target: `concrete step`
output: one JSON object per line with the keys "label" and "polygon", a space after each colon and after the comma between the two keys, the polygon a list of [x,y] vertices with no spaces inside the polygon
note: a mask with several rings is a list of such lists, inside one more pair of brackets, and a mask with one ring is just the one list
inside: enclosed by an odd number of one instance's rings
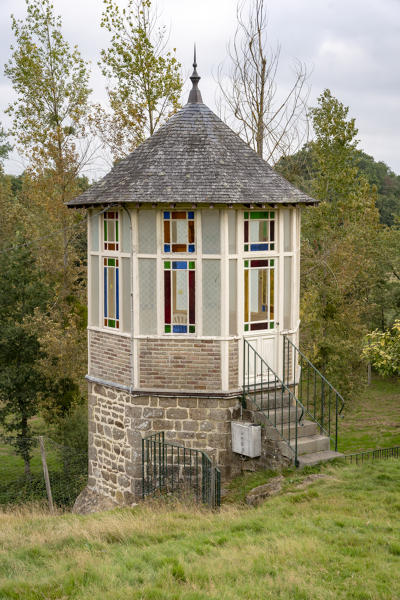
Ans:
{"label": "concrete step", "polygon": [[289,406],[291,408],[284,408],[274,409],[261,411],[269,420],[273,425],[282,423],[285,424],[296,420],[296,413],[298,418],[300,418],[302,412],[300,407]]}
{"label": "concrete step", "polygon": [[[297,431],[298,438],[305,437],[313,436],[319,434],[319,426],[315,422],[307,420],[302,420],[300,424],[298,422]],[[284,425],[283,430],[283,436],[286,440],[289,435],[289,428],[290,430],[290,439],[294,438],[296,431],[296,427],[294,422],[289,425]]]}
{"label": "concrete step", "polygon": [[344,455],[341,453],[329,450],[324,450],[326,451],[322,451],[304,455],[298,457],[300,467],[308,466],[312,466],[320,463],[336,459],[341,457]]}
{"label": "concrete step", "polygon": [[[330,441],[328,437],[320,434],[310,436],[306,437],[298,438],[297,444],[298,450],[298,455],[313,454],[330,450]],[[292,447],[294,443],[294,439],[292,445]]]}
{"label": "concrete step", "polygon": [[277,390],[276,393],[266,392],[256,391],[258,392],[253,392],[248,396],[251,401],[255,403],[259,410],[272,409],[278,408],[285,407],[289,406],[290,401],[289,394],[286,393],[282,395],[281,391]]}

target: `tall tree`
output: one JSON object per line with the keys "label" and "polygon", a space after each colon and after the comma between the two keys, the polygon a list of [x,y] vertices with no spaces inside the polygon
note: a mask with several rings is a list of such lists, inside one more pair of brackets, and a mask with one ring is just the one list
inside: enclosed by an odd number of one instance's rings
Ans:
{"label": "tall tree", "polygon": [[121,10],[115,0],[104,0],[105,8],[100,25],[112,34],[109,47],[101,51],[101,60],[100,65],[104,76],[109,77],[108,96],[111,110],[110,114],[97,106],[94,121],[95,130],[102,140],[110,149],[115,160],[130,152],[142,141],[164,123],[166,119],[178,109],[182,86],[181,67],[175,56],[175,50],[167,50],[166,28],[158,25],[158,16],[152,5],[151,0],[128,0],[127,8]]}
{"label": "tall tree", "polygon": [[280,56],[280,48],[279,44],[274,48],[269,47],[267,10],[264,0],[251,0],[249,12],[245,13],[245,2],[239,2],[237,9],[237,27],[233,41],[228,47],[228,68],[220,67],[218,74],[219,87],[221,96],[221,110],[234,128],[258,154],[274,164],[280,156],[295,152],[302,146],[307,136],[308,129],[306,114],[306,105],[309,92],[307,84],[307,70],[304,64],[295,60],[293,79],[288,89],[284,90],[278,83]]}
{"label": "tall tree", "polygon": [[[86,126],[89,107],[88,65],[82,58],[77,48],[72,46],[63,38],[61,18],[55,15],[51,0],[26,0],[27,13],[25,19],[12,18],[12,28],[15,38],[10,60],[5,66],[5,72],[11,81],[17,98],[6,110],[13,118],[12,132],[18,150],[29,162],[19,194],[20,212],[25,236],[28,240],[38,268],[53,291],[47,314],[40,312],[40,326],[48,319],[48,328],[55,321],[59,324],[58,337],[58,355],[50,359],[53,348],[49,347],[45,351],[51,365],[67,362],[71,330],[75,336],[75,353],[85,357],[82,328],[77,324],[81,322],[76,316],[85,302],[85,266],[80,255],[80,239],[85,227],[84,214],[66,209],[65,202],[80,192],[82,182],[79,175],[90,158],[91,146],[86,143]],[[82,359],[74,381],[83,380],[86,362]],[[39,326],[36,312],[30,316],[32,329]],[[44,339],[39,328],[36,332],[38,338]]]}
{"label": "tall tree", "polygon": [[310,111],[316,139],[308,145],[312,154],[313,174],[309,187],[314,197],[321,200],[319,207],[304,211],[302,242],[302,342],[317,365],[342,391],[350,393],[359,382],[362,364],[360,358],[362,342],[373,307],[373,291],[385,275],[386,266],[382,251],[382,231],[375,203],[376,194],[355,165],[356,138],[357,130],[353,119],[348,118],[348,109],[333,96],[329,90],[325,90],[318,99],[318,105]]}

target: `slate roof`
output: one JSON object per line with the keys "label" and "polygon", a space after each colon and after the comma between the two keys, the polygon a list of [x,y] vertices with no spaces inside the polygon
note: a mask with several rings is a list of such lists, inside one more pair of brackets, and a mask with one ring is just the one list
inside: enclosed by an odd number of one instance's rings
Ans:
{"label": "slate roof", "polygon": [[315,203],[317,202],[293,186],[277,173],[203,103],[191,101],[169,119],[167,123],[112,169],[109,173],[78,197],[67,203],[69,207],[78,207],[111,203],[209,203],[246,204]]}

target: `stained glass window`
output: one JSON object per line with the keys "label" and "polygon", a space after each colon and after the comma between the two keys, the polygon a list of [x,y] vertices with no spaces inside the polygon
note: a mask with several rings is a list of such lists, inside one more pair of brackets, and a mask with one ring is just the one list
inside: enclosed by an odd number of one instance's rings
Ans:
{"label": "stained glass window", "polygon": [[164,300],[165,304],[164,308],[165,324],[164,329],[165,333],[195,333],[195,261],[164,261]]}
{"label": "stained glass window", "polygon": [[244,251],[275,251],[275,211],[253,211],[244,213]]}
{"label": "stained glass window", "polygon": [[119,258],[104,258],[104,326],[119,329]]}
{"label": "stained glass window", "polygon": [[275,263],[275,259],[253,259],[244,261],[244,324],[245,331],[252,331],[270,329],[274,329],[274,305]]}
{"label": "stained glass window", "polygon": [[177,252],[191,253],[195,252],[194,211],[164,211],[164,253]]}
{"label": "stained glass window", "polygon": [[103,219],[104,225],[104,250],[113,251],[119,251],[119,215],[118,211],[107,211],[104,215]]}

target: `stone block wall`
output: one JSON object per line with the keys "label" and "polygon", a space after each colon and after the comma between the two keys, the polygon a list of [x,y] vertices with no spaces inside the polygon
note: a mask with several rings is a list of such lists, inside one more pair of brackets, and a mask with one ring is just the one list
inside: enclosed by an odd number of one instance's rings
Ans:
{"label": "stone block wall", "polygon": [[99,331],[89,330],[89,375],[107,381],[124,385],[129,386],[131,382],[131,343],[130,338],[103,331]]}
{"label": "stone block wall", "polygon": [[231,420],[238,417],[240,411],[238,399],[187,397],[176,397],[134,396],[111,387],[89,383],[89,474],[88,487],[120,504],[129,504],[141,496],[141,444],[142,436],[161,431],[165,431],[165,440],[179,443],[186,447],[204,450],[212,457],[220,468],[222,477],[226,477],[238,470],[239,464],[231,450]]}
{"label": "stone block wall", "polygon": [[139,389],[147,389],[209,391],[215,392],[221,390],[221,346],[219,340],[197,340],[193,338],[183,339],[171,338],[149,339],[139,340]]}

